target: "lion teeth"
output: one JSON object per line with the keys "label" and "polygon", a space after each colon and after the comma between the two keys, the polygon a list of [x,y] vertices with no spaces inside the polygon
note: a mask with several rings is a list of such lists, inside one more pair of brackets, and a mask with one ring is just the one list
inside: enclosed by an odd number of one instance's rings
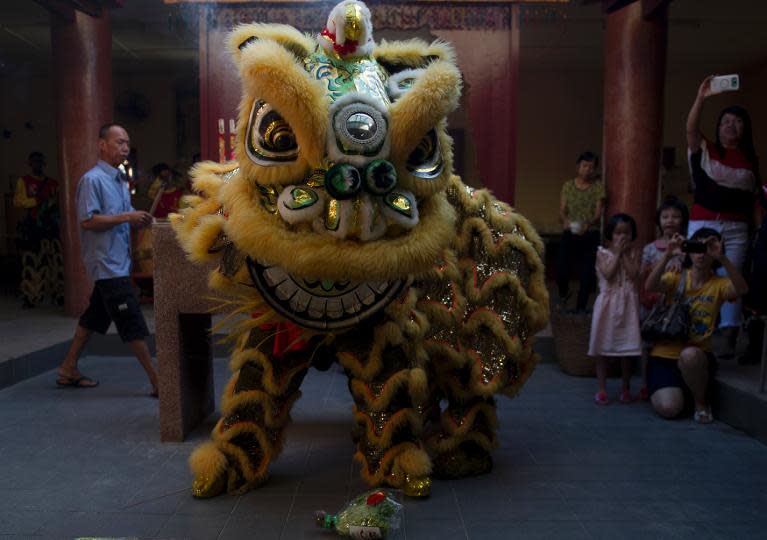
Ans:
{"label": "lion teeth", "polygon": [[337,298],[331,298],[327,300],[326,307],[326,312],[329,317],[335,319],[340,318],[344,313],[344,312],[341,300]]}
{"label": "lion teeth", "polygon": [[312,298],[309,294],[299,288],[296,293],[290,300],[290,305],[292,309],[296,312],[302,312],[306,310]]}
{"label": "lion teeth", "polygon": [[375,300],[375,293],[365,284],[360,284],[355,291],[356,295],[363,304],[367,305],[371,305]]}
{"label": "lion teeth", "polygon": [[360,311],[362,306],[359,299],[355,295],[353,290],[352,292],[344,295],[341,298],[344,310],[348,313],[356,313]]}
{"label": "lion teeth", "polygon": [[281,267],[277,266],[273,266],[266,269],[262,272],[267,283],[270,287],[275,287],[281,283],[288,279],[288,275]]}
{"label": "lion teeth", "polygon": [[281,300],[285,301],[292,297],[292,295],[299,289],[292,280],[286,280],[277,287],[276,286],[275,292],[276,296]]}
{"label": "lion teeth", "polygon": [[321,318],[325,315],[326,303],[326,299],[316,296],[311,299],[308,310],[308,315],[313,318]]}
{"label": "lion teeth", "polygon": [[368,282],[367,284],[376,292],[379,294],[383,294],[386,290],[387,289],[389,284],[386,282]]}

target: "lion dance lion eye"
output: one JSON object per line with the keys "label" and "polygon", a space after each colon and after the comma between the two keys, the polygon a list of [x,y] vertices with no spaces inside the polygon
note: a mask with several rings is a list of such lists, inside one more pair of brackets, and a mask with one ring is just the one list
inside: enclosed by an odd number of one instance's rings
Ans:
{"label": "lion dance lion eye", "polygon": [[434,179],[442,173],[443,166],[443,162],[436,130],[432,129],[426,135],[419,143],[409,157],[406,164],[407,169],[415,176],[425,179]]}
{"label": "lion dance lion eye", "polygon": [[249,118],[246,136],[246,152],[249,158],[255,163],[268,166],[284,164],[295,161],[298,155],[298,147],[294,133],[289,124],[268,104],[262,101],[255,101]]}
{"label": "lion dance lion eye", "polygon": [[289,125],[283,119],[279,118],[270,120],[264,131],[263,138],[263,145],[265,148],[275,152],[286,152],[296,148],[296,144],[295,137]]}

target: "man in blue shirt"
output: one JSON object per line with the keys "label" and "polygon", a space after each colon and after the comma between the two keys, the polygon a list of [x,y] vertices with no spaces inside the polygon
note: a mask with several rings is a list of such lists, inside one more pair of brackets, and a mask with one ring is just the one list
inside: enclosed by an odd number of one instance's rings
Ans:
{"label": "man in blue shirt", "polygon": [[135,210],[131,205],[127,177],[117,168],[128,156],[130,139],[125,129],[117,124],[107,124],[99,129],[99,162],[84,174],[77,186],[76,203],[77,217],[80,227],[81,253],[86,270],[94,285],[89,305],[80,318],[70,349],[58,370],[57,385],[84,388],[96,387],[98,382],[82,374],[78,368],[78,360],[82,350],[94,331],[103,334],[114,323],[123,342],[128,343],[147,374],[152,385],[152,396],[157,396],[158,381],[146,340],[148,330],[129,279],[131,262],[130,228],[150,226],[153,217],[147,212]]}

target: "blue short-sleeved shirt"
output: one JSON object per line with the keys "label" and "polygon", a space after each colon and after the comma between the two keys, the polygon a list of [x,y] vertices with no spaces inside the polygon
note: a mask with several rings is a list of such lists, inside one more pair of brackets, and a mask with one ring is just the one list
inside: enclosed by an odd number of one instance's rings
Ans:
{"label": "blue short-sleeved shirt", "polygon": [[[78,223],[88,220],[95,214],[114,215],[132,211],[128,183],[120,178],[119,170],[103,161],[99,160],[97,164],[83,175],[77,186],[76,201]],[[105,231],[93,231],[80,228],[81,253],[87,273],[92,280],[106,279],[129,276],[131,263],[130,224],[123,223]]]}

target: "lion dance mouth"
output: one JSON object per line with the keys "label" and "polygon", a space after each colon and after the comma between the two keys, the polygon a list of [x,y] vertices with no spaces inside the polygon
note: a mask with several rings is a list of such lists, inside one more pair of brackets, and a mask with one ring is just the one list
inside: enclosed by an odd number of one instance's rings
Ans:
{"label": "lion dance mouth", "polygon": [[406,284],[405,280],[370,282],[337,281],[314,278],[293,276],[277,265],[272,265],[248,257],[247,262],[249,274],[255,287],[263,298],[275,311],[294,323],[306,328],[321,331],[338,331],[353,327],[381,310],[400,295]]}

